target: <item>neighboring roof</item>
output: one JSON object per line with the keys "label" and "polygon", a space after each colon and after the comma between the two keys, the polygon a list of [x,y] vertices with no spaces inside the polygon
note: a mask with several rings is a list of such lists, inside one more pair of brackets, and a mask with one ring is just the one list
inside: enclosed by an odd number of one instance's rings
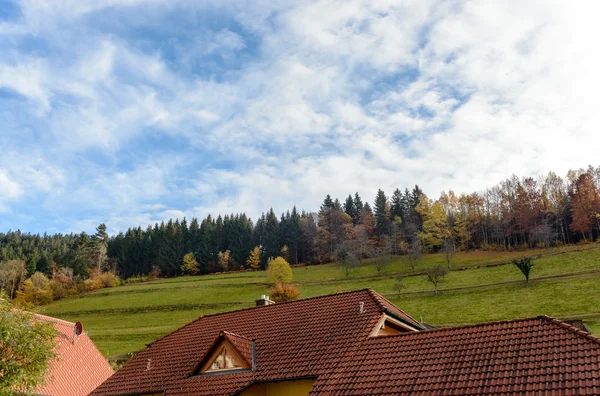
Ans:
{"label": "neighboring roof", "polygon": [[74,335],[74,323],[43,315],[35,314],[36,318],[53,324],[58,333],[55,339],[55,351],[57,355],[57,359],[52,360],[46,378],[46,385],[35,390],[34,394],[57,396],[70,396],[87,395],[114,373],[111,367],[92,342],[85,332],[78,336]]}
{"label": "neighboring roof", "polygon": [[[366,339],[383,314],[382,303],[371,290],[363,290],[244,309],[227,313],[204,316],[160,339],[138,354],[92,394],[99,395],[127,394],[160,391],[168,388],[168,395],[193,393],[200,395],[230,394],[246,386],[252,381],[266,381],[278,379],[319,376],[330,370],[344,352],[361,340]],[[187,377],[209,351],[219,333],[224,329],[239,336],[256,341],[256,368],[254,372],[239,373],[217,376],[200,376],[192,378]],[[152,363],[152,370],[146,371],[148,358]],[[360,302],[364,302],[364,313],[359,312]],[[410,321],[416,323],[412,318],[402,313]]]}
{"label": "neighboring roof", "polygon": [[[366,289],[357,291],[264,306],[202,317],[158,340],[137,355],[96,390],[92,395],[118,395],[148,393],[167,390],[166,395],[222,395],[237,394],[254,383],[305,378],[316,378],[311,395],[338,394],[492,394],[503,395],[540,390],[556,393],[600,394],[600,343],[598,339],[563,322],[547,317],[524,319],[442,329],[428,330],[374,291]],[[256,370],[225,374],[189,376],[215,344],[219,334],[247,350],[254,340],[256,349]],[[415,327],[421,331],[390,336],[368,337],[384,313]]]}
{"label": "neighboring roof", "polygon": [[418,395],[433,394],[488,395],[508,395],[528,393],[600,395],[600,340],[565,323],[545,316],[536,318],[512,320],[468,326],[432,330],[368,339],[351,355],[345,355],[332,373],[312,387],[311,395],[329,395],[344,394],[361,395],[404,394]]}

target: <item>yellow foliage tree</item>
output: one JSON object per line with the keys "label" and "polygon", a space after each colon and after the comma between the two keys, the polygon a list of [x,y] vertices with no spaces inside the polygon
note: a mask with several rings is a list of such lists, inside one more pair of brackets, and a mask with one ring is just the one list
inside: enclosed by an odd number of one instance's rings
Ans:
{"label": "yellow foliage tree", "polygon": [[230,252],[231,251],[227,250],[223,252],[219,252],[217,256],[217,261],[221,270],[225,272],[229,270],[230,254]]}
{"label": "yellow foliage tree", "polygon": [[260,269],[261,264],[260,261],[260,250],[258,246],[255,247],[255,248],[250,251],[250,254],[247,260],[247,266],[253,269],[256,270]]}
{"label": "yellow foliage tree", "polygon": [[278,257],[274,259],[270,259],[267,270],[268,274],[268,278],[271,284],[275,284],[279,283],[284,284],[291,282],[292,278],[292,271],[291,267],[283,257]]}
{"label": "yellow foliage tree", "polygon": [[35,272],[32,277],[26,280],[16,294],[15,302],[19,304],[26,304],[43,305],[51,303],[53,300],[53,292],[50,287],[50,283],[47,277],[43,274],[39,272]]}
{"label": "yellow foliage tree", "polygon": [[289,261],[289,249],[287,245],[284,245],[281,250],[281,257],[285,259],[288,263]]}
{"label": "yellow foliage tree", "polygon": [[183,260],[183,264],[181,267],[182,272],[185,274],[197,274],[199,271],[199,265],[195,258],[193,253],[189,253],[185,255],[184,256]]}

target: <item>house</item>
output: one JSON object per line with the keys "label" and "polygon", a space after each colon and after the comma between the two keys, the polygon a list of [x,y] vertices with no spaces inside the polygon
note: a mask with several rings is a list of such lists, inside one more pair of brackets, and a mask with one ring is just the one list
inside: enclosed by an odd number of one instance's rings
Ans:
{"label": "house", "polygon": [[274,304],[263,298],[257,302],[259,306],[231,312],[204,316],[159,339],[137,355],[94,391],[91,395],[239,395],[248,396],[281,395],[398,395],[453,394],[470,395],[491,394],[600,395],[600,339],[558,320],[545,316],[439,329],[427,329],[376,292],[365,289],[356,291]]}
{"label": "house", "polygon": [[87,335],[82,329],[82,325],[47,316],[36,314],[35,317],[40,320],[52,323],[58,334],[55,339],[55,351],[58,357],[50,362],[49,369],[46,375],[46,384],[37,388],[32,394],[55,396],[80,396],[87,395],[114,373],[111,367]]}

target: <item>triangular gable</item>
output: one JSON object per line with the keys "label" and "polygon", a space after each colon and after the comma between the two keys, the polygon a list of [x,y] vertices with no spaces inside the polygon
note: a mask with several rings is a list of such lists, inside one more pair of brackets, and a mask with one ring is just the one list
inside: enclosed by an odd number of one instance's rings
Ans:
{"label": "triangular gable", "polygon": [[373,330],[370,335],[370,337],[375,337],[405,333],[411,332],[415,332],[420,331],[413,327],[401,321],[384,313]]}
{"label": "triangular gable", "polygon": [[232,371],[247,370],[254,369],[255,365],[254,352],[254,341],[222,330],[213,344],[194,371],[193,375],[224,373]]}

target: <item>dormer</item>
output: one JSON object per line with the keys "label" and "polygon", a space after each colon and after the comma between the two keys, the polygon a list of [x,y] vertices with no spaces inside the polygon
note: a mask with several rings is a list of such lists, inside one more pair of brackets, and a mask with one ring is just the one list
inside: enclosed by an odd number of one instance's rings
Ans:
{"label": "dormer", "polygon": [[375,337],[391,335],[395,335],[405,333],[418,332],[418,329],[404,322],[389,315],[384,313],[373,330],[370,335],[371,337]]}
{"label": "dormer", "polygon": [[255,354],[255,341],[226,331],[221,331],[219,335],[200,363],[191,375],[215,375],[226,374],[244,371],[254,370],[256,365]]}

